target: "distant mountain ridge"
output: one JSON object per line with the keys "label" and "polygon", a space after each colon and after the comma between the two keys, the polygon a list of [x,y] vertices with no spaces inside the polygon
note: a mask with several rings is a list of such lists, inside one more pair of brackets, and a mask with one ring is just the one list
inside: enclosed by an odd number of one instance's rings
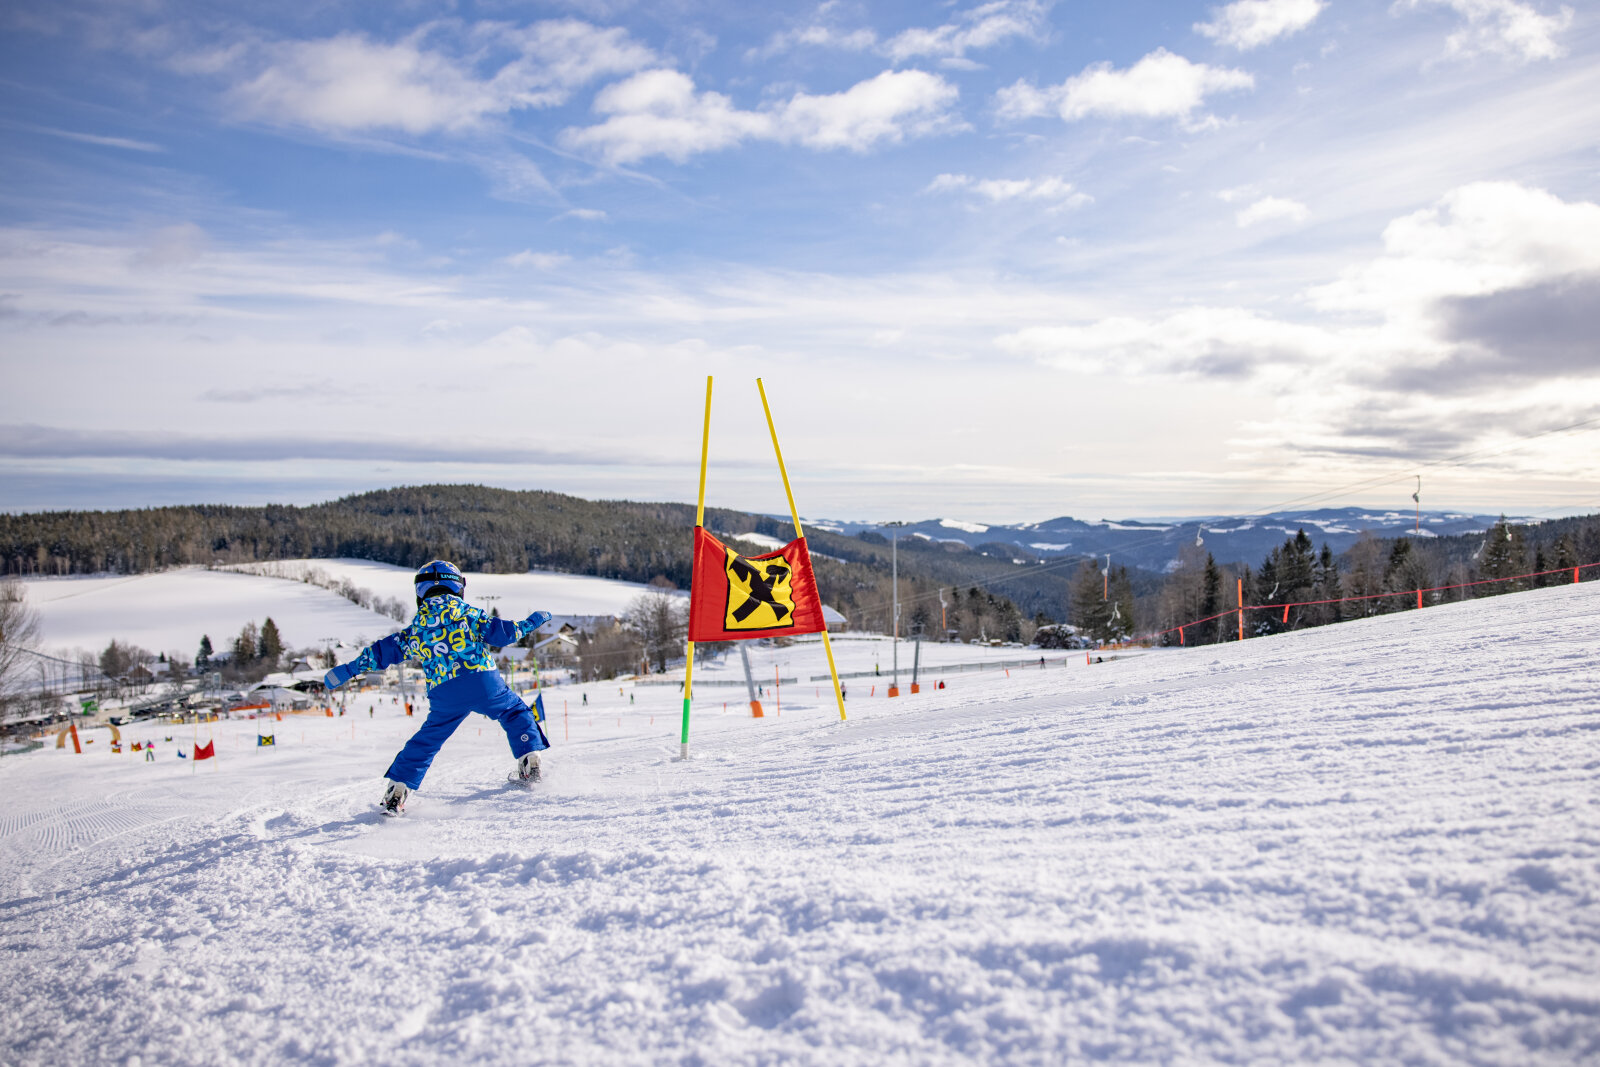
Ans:
{"label": "distant mountain ridge", "polygon": [[[1498,521],[1498,515],[1477,515],[1453,511],[1422,511],[1419,532],[1415,513],[1346,507],[1274,512],[1260,515],[1150,520],[1131,519],[1090,522],[1066,516],[1035,523],[990,525],[950,519],[924,520],[898,528],[898,536],[942,543],[959,543],[994,556],[1010,552],[1015,559],[1025,561],[1111,554],[1115,562],[1159,573],[1175,567],[1181,547],[1198,543],[1222,563],[1255,563],[1302,528],[1318,547],[1326,542],[1336,554],[1346,551],[1366,531],[1377,537],[1417,536],[1431,538],[1482,532]],[[810,518],[808,526],[847,536],[870,532],[888,537],[897,531],[881,524]]]}

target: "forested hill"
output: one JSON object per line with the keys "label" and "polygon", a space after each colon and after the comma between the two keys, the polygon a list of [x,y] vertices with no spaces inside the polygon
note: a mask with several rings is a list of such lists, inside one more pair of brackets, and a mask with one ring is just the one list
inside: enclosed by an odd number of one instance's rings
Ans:
{"label": "forested hill", "polygon": [[233,563],[292,558],[354,557],[412,567],[442,556],[472,570],[510,574],[536,567],[639,581],[663,576],[679,585],[688,579],[687,529],[693,511],[683,506],[590,501],[549,492],[517,492],[471,485],[436,485],[375,491],[312,506],[188,506],[102,512],[72,511],[0,516],[0,549],[7,574],[139,573],[179,564]]}
{"label": "forested hill", "polygon": [[[447,558],[470,570],[513,574],[536,568],[639,582],[662,580],[682,589],[690,584],[693,505],[589,500],[545,491],[515,491],[467,485],[438,485],[381,490],[305,507],[173,507],[110,512],[53,512],[0,516],[0,573],[18,575],[146,572],[174,565],[235,563],[282,559],[354,557],[414,568],[434,558]],[[903,536],[898,547],[903,628],[922,624],[931,634],[948,625],[965,635],[1016,638],[1031,635],[1031,621],[1070,621],[1098,629],[1085,615],[1105,606],[1100,571],[1069,557],[1042,564],[1008,544],[965,545]],[[1396,581],[1406,589],[1473,580],[1487,572],[1480,557],[1496,534],[1387,540],[1368,537],[1336,561],[1349,591],[1377,592]],[[823,596],[860,628],[887,631],[891,612],[890,543],[873,531],[848,535],[808,527]],[[1600,516],[1498,527],[1508,574],[1596,560],[1600,547]],[[1171,625],[1206,615],[1184,594],[1206,553],[1190,548],[1191,563],[1168,575],[1117,566],[1109,584],[1113,592],[1126,582],[1121,616],[1125,630]],[[793,535],[788,520],[723,509],[707,509],[707,528],[724,535],[759,534],[786,541]],[[1252,567],[1224,566],[1230,588],[1235,577],[1254,582]],[[1401,542],[1416,549],[1399,562],[1390,559]]]}
{"label": "forested hill", "polygon": [[[689,587],[693,505],[590,500],[544,491],[516,491],[468,485],[433,485],[375,491],[311,506],[190,506],[118,511],[63,511],[0,516],[0,572],[12,575],[139,573],[182,564],[224,564],[280,559],[354,557],[414,568],[434,558],[447,558],[472,571],[517,573],[536,568],[640,582],[662,579],[681,589]],[[1063,619],[1067,602],[1067,579],[1061,568],[1044,569],[1013,563],[1008,553],[985,554],[962,545],[934,545],[908,538],[900,546],[901,596],[909,618],[938,625],[937,587],[992,585],[997,595],[982,605],[995,613],[984,633],[1015,634],[1022,616]],[[808,529],[823,595],[860,625],[882,625],[889,615],[889,543],[874,533],[851,537]],[[757,533],[787,541],[793,534],[788,521],[723,509],[707,509],[707,528],[726,534]]]}

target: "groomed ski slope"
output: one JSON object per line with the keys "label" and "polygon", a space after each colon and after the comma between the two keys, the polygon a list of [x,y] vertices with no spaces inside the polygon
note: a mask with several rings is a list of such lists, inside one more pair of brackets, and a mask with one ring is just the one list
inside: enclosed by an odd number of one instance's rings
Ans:
{"label": "groomed ski slope", "polygon": [[491,723],[469,719],[402,820],[377,816],[378,774],[411,722],[364,697],[353,719],[286,719],[277,751],[247,750],[252,723],[222,725],[216,767],[47,750],[0,762],[0,1060],[9,1063],[553,1063],[854,1064],[1130,1062],[1583,1063],[1600,1057],[1599,583],[1435,608],[1290,635],[1107,662],[950,680],[950,689],[893,701],[852,697],[848,726],[816,701],[785,701],[781,717],[753,720],[711,704],[696,714],[694,761],[677,763],[673,688],[592,695],[589,710],[552,715],[548,783],[532,795],[500,785],[510,761]]}

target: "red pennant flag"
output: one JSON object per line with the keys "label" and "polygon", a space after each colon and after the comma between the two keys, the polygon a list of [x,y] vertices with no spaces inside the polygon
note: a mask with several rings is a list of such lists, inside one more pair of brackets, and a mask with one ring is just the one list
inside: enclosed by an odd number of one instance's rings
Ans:
{"label": "red pennant flag", "polygon": [[774,552],[752,557],[741,556],[700,527],[696,527],[688,637],[694,642],[727,641],[823,632],[826,628],[809,554],[803,536]]}
{"label": "red pennant flag", "polygon": [[214,745],[214,741],[208,741],[205,746],[195,746],[193,758],[197,760],[209,759],[215,757]]}

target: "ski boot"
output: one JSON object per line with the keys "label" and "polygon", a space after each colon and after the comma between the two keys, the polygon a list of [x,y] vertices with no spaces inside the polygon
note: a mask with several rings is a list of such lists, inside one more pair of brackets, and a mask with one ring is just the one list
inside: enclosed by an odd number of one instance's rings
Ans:
{"label": "ski boot", "polygon": [[538,754],[530,752],[520,758],[514,771],[508,776],[508,780],[515,784],[529,786],[541,780],[542,774]]}
{"label": "ski boot", "polygon": [[381,806],[385,815],[392,817],[398,816],[404,812],[405,804],[409,791],[403,783],[390,780],[381,802]]}

